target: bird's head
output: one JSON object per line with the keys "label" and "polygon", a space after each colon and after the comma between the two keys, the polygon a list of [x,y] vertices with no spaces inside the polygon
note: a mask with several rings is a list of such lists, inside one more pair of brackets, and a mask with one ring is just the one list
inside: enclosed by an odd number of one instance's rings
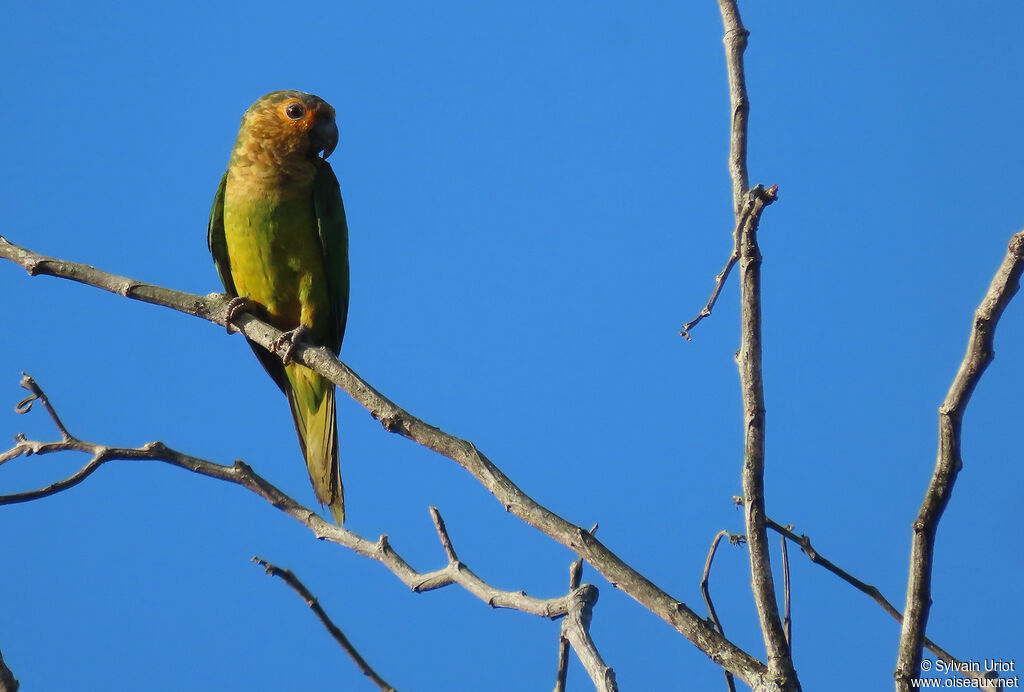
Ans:
{"label": "bird's head", "polygon": [[259,99],[245,112],[232,156],[232,164],[251,165],[285,170],[322,155],[326,159],[334,150],[338,142],[338,131],[333,107],[317,96],[293,90],[271,92]]}

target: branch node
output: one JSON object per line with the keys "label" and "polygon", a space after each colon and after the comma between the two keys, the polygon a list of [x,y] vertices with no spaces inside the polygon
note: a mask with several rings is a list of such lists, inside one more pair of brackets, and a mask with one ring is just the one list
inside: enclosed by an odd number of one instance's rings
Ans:
{"label": "branch node", "polygon": [[744,50],[746,48],[750,34],[750,31],[742,27],[726,29],[723,41],[727,44],[735,42],[740,51]]}
{"label": "branch node", "polygon": [[59,416],[42,389],[34,379],[28,374],[22,371],[22,377],[19,384],[23,388],[31,392],[30,396],[25,398],[15,407],[15,411],[20,414],[30,412],[33,400],[39,400],[46,410],[57,429],[60,433],[64,442],[68,442],[74,439],[62,422]]}
{"label": "branch node", "polygon": [[169,448],[161,441],[157,440],[145,444],[142,449],[146,452],[158,455],[162,455],[167,453]]}
{"label": "branch node", "polygon": [[1008,244],[1008,253],[1020,259],[1024,253],[1024,234],[1018,233],[1012,236]]}
{"label": "branch node", "polygon": [[381,424],[383,428],[389,432],[395,433],[400,430],[402,421],[400,415],[393,413],[388,413],[390,414],[380,416],[378,420]]}
{"label": "branch node", "polygon": [[140,283],[132,279],[128,279],[126,278],[117,288],[116,292],[124,297],[130,297],[133,291],[141,285]]}
{"label": "branch node", "polygon": [[28,414],[32,408],[32,402],[39,398],[40,393],[39,388],[32,376],[27,373],[22,373],[22,382],[19,382],[23,389],[27,389],[32,393],[23,399],[14,404],[14,414]]}

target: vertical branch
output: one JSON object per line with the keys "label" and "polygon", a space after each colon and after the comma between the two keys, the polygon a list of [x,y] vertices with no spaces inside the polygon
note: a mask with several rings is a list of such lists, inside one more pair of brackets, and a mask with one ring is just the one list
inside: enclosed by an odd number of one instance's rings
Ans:
{"label": "vertical branch", "polygon": [[[762,374],[760,275],[761,255],[756,240],[756,225],[750,223],[744,231],[741,243],[741,342],[737,357],[740,374],[745,426],[744,433],[744,460],[742,476],[746,530],[751,568],[752,589],[768,657],[769,672],[786,679],[795,674],[778,608],[772,574],[767,534],[764,493],[765,413]],[[751,198],[758,194],[760,187],[751,191]]]}
{"label": "vertical branch", "polygon": [[985,370],[994,357],[993,345],[995,328],[1004,309],[1018,289],[1024,260],[1024,230],[1011,237],[1005,258],[995,275],[985,296],[976,310],[966,352],[949,392],[939,409],[939,445],[936,465],[918,515],[914,523],[907,593],[896,668],[894,674],[897,690],[911,690],[911,680],[918,675],[931,599],[931,576],[934,558],[934,544],[938,523],[951,495],[957,475],[962,465],[961,450],[961,428],[963,415],[972,393]]}
{"label": "vertical branch", "polygon": [[573,591],[569,596],[568,612],[562,622],[562,636],[570,643],[591,679],[597,692],[619,692],[614,671],[605,664],[589,632],[593,609],[598,599],[598,589],[590,584],[584,584]]}
{"label": "vertical branch", "polygon": [[[565,692],[567,679],[569,646],[569,641],[560,630],[559,640],[558,663],[554,692]],[[570,564],[570,580],[569,589],[570,593],[574,592],[580,585],[582,577],[582,570],[583,562],[582,558],[578,558]],[[598,526],[595,522],[589,532],[591,536],[595,534]]]}
{"label": "vertical branch", "polygon": [[[798,689],[799,686],[779,612],[772,575],[765,517],[764,490],[764,438],[765,414],[762,373],[760,270],[761,258],[756,236],[758,215],[752,215],[753,221],[741,225],[740,247],[741,317],[741,344],[737,354],[744,410],[744,460],[742,476],[746,530],[751,567],[752,588],[768,659],[769,674],[782,689]],[[743,58],[749,33],[743,26],[735,0],[719,0],[723,24],[728,77],[730,87],[731,125],[729,165],[733,191],[734,211],[737,222],[742,218],[744,209],[757,203],[770,204],[775,198],[778,187],[749,189],[746,158],[749,103],[746,91]]]}
{"label": "vertical branch", "polygon": [[731,110],[731,128],[729,162],[730,175],[732,180],[734,211],[738,222],[749,185],[747,166],[747,141],[749,106],[746,88],[743,57],[747,44],[749,33],[743,26],[735,0],[718,0],[725,30],[724,42],[726,51]]}
{"label": "vertical branch", "polygon": [[791,606],[791,594],[790,573],[788,555],[787,540],[784,534],[781,538],[781,553],[783,570],[784,586],[784,612],[783,621],[787,643],[792,651],[792,629]]}

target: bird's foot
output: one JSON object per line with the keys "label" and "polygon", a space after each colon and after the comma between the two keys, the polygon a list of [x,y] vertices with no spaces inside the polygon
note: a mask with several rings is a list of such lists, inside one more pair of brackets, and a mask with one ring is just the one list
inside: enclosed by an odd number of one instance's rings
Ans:
{"label": "bird's foot", "polygon": [[236,296],[229,301],[226,308],[226,316],[225,323],[226,329],[229,334],[239,330],[231,322],[240,314],[244,312],[248,312],[252,313],[258,304],[246,297]]}
{"label": "bird's foot", "polygon": [[287,365],[291,363],[293,359],[293,353],[297,345],[301,341],[308,341],[309,328],[305,324],[300,324],[297,328],[284,332],[274,343],[275,352],[281,355],[284,364]]}

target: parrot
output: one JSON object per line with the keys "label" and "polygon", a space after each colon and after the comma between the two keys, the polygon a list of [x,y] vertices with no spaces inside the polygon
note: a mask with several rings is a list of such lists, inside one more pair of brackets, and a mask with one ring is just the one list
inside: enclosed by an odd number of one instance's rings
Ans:
{"label": "parrot", "polygon": [[215,195],[208,226],[208,246],[224,288],[230,297],[227,325],[239,311],[249,311],[285,333],[275,346],[285,354],[282,359],[250,340],[249,344],[264,369],[286,396],[315,495],[322,505],[327,505],[339,527],[346,520],[339,463],[335,384],[312,370],[291,360],[290,353],[300,338],[339,354],[346,326],[349,300],[348,229],[339,183],[327,160],[339,141],[334,108],[319,97],[297,90],[273,91],[254,102],[245,113],[230,158]]}

